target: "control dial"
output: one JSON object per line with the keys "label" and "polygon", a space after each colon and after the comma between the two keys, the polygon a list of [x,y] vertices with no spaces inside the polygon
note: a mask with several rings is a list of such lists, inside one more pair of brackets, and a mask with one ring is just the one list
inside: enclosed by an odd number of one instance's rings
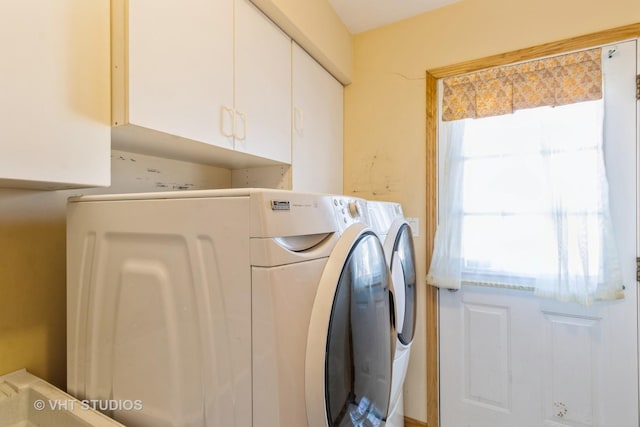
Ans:
{"label": "control dial", "polygon": [[358,205],[356,201],[350,201],[348,204],[348,209],[349,213],[352,218],[356,218],[360,216],[360,210]]}

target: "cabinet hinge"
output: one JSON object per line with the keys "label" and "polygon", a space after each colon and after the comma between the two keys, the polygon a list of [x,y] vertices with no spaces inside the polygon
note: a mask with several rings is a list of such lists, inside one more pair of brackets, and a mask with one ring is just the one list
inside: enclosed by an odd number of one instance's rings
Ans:
{"label": "cabinet hinge", "polygon": [[636,99],[639,100],[640,100],[640,75],[637,75],[636,78]]}
{"label": "cabinet hinge", "polygon": [[639,283],[640,281],[640,258],[636,258],[636,278]]}

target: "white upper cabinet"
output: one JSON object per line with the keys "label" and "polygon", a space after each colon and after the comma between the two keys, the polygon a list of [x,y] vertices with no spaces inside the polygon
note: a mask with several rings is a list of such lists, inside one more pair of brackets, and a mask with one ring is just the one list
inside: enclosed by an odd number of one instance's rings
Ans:
{"label": "white upper cabinet", "polygon": [[[291,115],[290,93],[291,89],[289,39],[263,15],[244,0],[112,0],[113,26],[113,148],[235,168],[290,162],[291,130],[284,139],[281,128]],[[287,56],[282,55],[283,48],[287,50]]]}
{"label": "white upper cabinet", "polygon": [[245,152],[291,164],[291,39],[259,11],[247,0],[236,0],[235,21],[235,45],[236,49],[235,66],[236,149]]}
{"label": "white upper cabinet", "polygon": [[298,191],[321,192],[339,194],[343,194],[343,86],[302,49],[293,42],[293,132],[292,155],[292,189]]}
{"label": "white upper cabinet", "polygon": [[0,187],[43,189],[58,189],[109,185],[110,181],[109,0],[5,0],[0,3],[0,14],[3,18],[0,28],[0,48],[2,52],[2,70],[0,74],[0,104],[2,151],[0,158]]}
{"label": "white upper cabinet", "polygon": [[124,43],[128,60],[121,71],[125,81],[116,81],[118,91],[123,89],[123,82],[128,90],[128,102],[113,104],[119,110],[114,116],[116,126],[126,123],[193,140],[233,149],[233,141],[224,137],[220,130],[221,109],[226,106],[233,107],[233,3],[228,0],[136,0],[126,2],[128,9],[122,9],[128,21]]}

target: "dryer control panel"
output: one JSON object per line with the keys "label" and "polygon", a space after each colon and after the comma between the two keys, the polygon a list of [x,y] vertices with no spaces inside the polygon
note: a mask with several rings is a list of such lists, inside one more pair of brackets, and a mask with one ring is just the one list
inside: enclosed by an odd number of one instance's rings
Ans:
{"label": "dryer control panel", "polygon": [[369,224],[368,217],[368,211],[366,205],[366,201],[362,199],[344,196],[332,196],[332,202],[339,230],[341,233],[352,224],[359,223]]}

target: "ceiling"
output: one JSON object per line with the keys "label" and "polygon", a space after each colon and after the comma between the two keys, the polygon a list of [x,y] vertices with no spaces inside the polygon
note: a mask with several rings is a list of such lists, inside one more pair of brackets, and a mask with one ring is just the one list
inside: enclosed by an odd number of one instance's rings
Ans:
{"label": "ceiling", "polygon": [[407,18],[450,4],[454,3],[459,0],[328,0],[347,27],[352,34],[358,33]]}

